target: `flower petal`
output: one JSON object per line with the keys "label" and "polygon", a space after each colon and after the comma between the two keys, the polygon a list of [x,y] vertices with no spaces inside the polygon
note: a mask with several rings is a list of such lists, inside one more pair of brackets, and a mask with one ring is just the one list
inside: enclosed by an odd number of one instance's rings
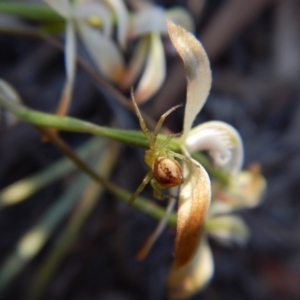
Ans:
{"label": "flower petal", "polygon": [[138,42],[134,50],[128,66],[126,70],[126,72],[121,84],[121,89],[126,90],[134,84],[141,72],[146,60],[149,47],[150,40],[149,36],[143,36]]}
{"label": "flower petal", "polygon": [[176,300],[182,299],[186,299],[190,297],[198,291],[205,287],[205,286],[209,281],[212,277],[214,270],[214,264],[212,254],[208,244],[205,237],[202,237],[196,253],[191,261],[180,269],[172,267],[167,280],[167,285],[169,292],[169,299]]}
{"label": "flower petal", "polygon": [[215,165],[226,170],[235,176],[240,172],[243,161],[243,144],[239,133],[229,124],[219,121],[210,121],[197,126],[190,131],[185,141],[185,145],[188,151],[192,153],[199,151],[208,151],[209,155],[213,158]]}
{"label": "flower petal", "polygon": [[229,211],[244,208],[251,208],[255,207],[260,204],[263,198],[267,185],[266,179],[264,177],[261,173],[259,164],[254,163],[249,166],[248,170],[243,171],[237,176],[231,182],[229,186],[223,189],[217,188],[219,187],[214,188],[213,197],[216,200],[216,204],[220,203],[213,209],[220,212]]}
{"label": "flower petal", "polygon": [[83,21],[78,20],[77,23],[79,33],[82,40],[88,51],[94,60],[97,66],[102,73],[109,79],[117,83],[120,83],[122,79],[124,71],[124,61],[122,56],[119,50],[114,42],[107,37],[102,34],[97,30],[93,28],[88,25]]}
{"label": "flower petal", "polygon": [[69,0],[42,0],[47,4],[60,15],[64,18],[67,19],[70,17],[71,9],[71,5]]}
{"label": "flower petal", "polygon": [[229,246],[234,244],[238,244],[242,246],[246,244],[249,239],[250,233],[248,228],[244,221],[240,217],[236,216],[228,215],[221,215],[217,216],[208,218],[205,224],[205,228],[207,233],[212,237],[217,240],[224,245]]}
{"label": "flower petal", "polygon": [[251,208],[255,207],[261,203],[267,187],[267,182],[265,178],[261,173],[261,169],[259,164],[253,162],[248,168],[248,169],[240,173],[237,182],[238,189],[240,193],[239,194],[244,196],[242,203],[244,207]]}
{"label": "flower petal", "polygon": [[74,12],[75,18],[84,20],[88,21],[92,18],[98,18],[101,23],[101,29],[103,29],[103,34],[109,38],[112,34],[112,15],[109,9],[100,3],[83,3],[85,4],[77,5]]}
{"label": "flower petal", "polygon": [[136,102],[140,104],[146,101],[156,93],[161,86],[165,78],[166,74],[166,66],[164,50],[162,42],[159,34],[151,33],[150,36],[150,46],[147,59],[146,66],[136,90],[135,95]]}
{"label": "flower petal", "polygon": [[130,24],[128,32],[128,38],[134,38],[150,33],[156,33],[163,34],[167,35],[167,27],[165,11],[164,9],[157,6],[151,6],[140,10],[133,15]]}
{"label": "flower petal", "polygon": [[124,1],[120,0],[105,0],[105,1],[109,7],[110,6],[114,12],[116,16],[117,24],[117,37],[118,41],[121,46],[122,50],[126,48],[126,42],[128,26],[128,14],[127,9],[124,3]]}
{"label": "flower petal", "polygon": [[184,181],[180,188],[179,197],[178,212],[177,229],[175,247],[175,253],[174,268],[180,268],[189,262],[196,252],[203,225],[211,199],[211,189],[209,176],[203,167],[196,161],[192,159],[190,162],[183,162],[183,171]]}
{"label": "flower petal", "polygon": [[183,130],[182,140],[185,139],[192,126],[193,121],[205,103],[211,87],[211,83],[212,79],[209,61],[206,53],[200,42],[191,34],[181,27],[176,25],[168,20],[168,30],[170,38],[173,44],[184,63],[186,77],[188,82],[187,87],[187,97],[185,111]]}
{"label": "flower petal", "polygon": [[167,10],[166,12],[166,16],[168,20],[169,19],[173,22],[184,28],[188,31],[191,32],[195,32],[195,27],[193,19],[191,15],[187,10],[182,7],[171,7],[173,8]]}

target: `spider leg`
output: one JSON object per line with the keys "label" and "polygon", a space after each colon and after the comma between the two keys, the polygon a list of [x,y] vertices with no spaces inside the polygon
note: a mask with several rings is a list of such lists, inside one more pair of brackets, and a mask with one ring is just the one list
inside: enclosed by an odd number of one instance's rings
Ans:
{"label": "spider leg", "polygon": [[167,116],[171,113],[178,108],[182,106],[182,104],[175,106],[170,109],[162,115],[161,116],[154,130],[150,140],[150,148],[154,146],[156,139],[157,136]]}
{"label": "spider leg", "polygon": [[165,194],[162,191],[162,189],[164,189],[156,180],[154,177],[150,182],[153,189],[153,195],[156,199],[161,200],[165,199],[169,199],[173,198],[177,199],[178,197],[173,195]]}
{"label": "spider leg", "polygon": [[187,158],[187,157],[181,154],[174,152],[170,150],[171,154],[174,158],[177,158],[181,160],[188,161],[190,160],[188,159]]}
{"label": "spider leg", "polygon": [[152,135],[148,128],[147,127],[145,122],[141,114],[137,104],[135,100],[133,90],[131,90],[131,96],[134,109],[139,120],[140,126],[142,130],[148,139],[150,140],[152,139]]}
{"label": "spider leg", "polygon": [[167,223],[176,203],[176,199],[170,199],[167,208],[163,217],[159,222],[153,233],[149,236],[141,248],[138,252],[136,256],[137,260],[141,261],[142,260],[147,256],[152,247],[163,231],[166,227]]}
{"label": "spider leg", "polygon": [[180,136],[182,133],[180,132],[181,133],[172,134],[168,135],[166,139],[159,145],[159,148],[165,148],[168,144],[172,138]]}
{"label": "spider leg", "polygon": [[130,198],[128,202],[128,205],[131,205],[135,199],[142,191],[149,182],[153,176],[153,173],[151,169],[145,176],[143,180],[134,193]]}

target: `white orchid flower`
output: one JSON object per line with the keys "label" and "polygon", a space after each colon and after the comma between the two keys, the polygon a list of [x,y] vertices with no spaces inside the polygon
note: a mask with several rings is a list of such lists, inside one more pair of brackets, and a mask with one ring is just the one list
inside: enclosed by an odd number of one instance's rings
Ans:
{"label": "white orchid flower", "polygon": [[[169,10],[164,10],[163,8],[144,1],[137,1],[134,6],[138,11],[133,14],[129,24],[128,35],[128,39],[139,39],[136,46],[130,61],[123,81],[121,86],[124,90],[130,88],[141,74],[141,77],[135,91],[135,98],[138,104],[145,102],[156,93],[161,86],[166,76],[166,60],[162,36],[168,36],[166,17],[180,24],[188,30],[193,32],[194,28],[193,21],[189,13],[182,8],[173,8]],[[144,65],[144,71],[142,71]]]}
{"label": "white orchid flower", "polygon": [[[116,14],[117,24],[117,40],[123,50],[126,46],[126,35],[128,23],[128,15],[126,7],[122,0],[112,0],[94,1],[84,0],[71,2],[70,0],[43,0],[47,4],[66,20],[66,66],[68,82],[73,82],[75,74],[75,63],[76,49],[75,30],[77,30],[80,37],[99,70],[105,77],[114,82],[119,84],[123,78],[124,66],[124,61],[121,52],[116,44],[111,38],[112,30],[112,13]],[[96,24],[101,25],[101,30],[97,27],[91,25]]]}
{"label": "white orchid flower", "polygon": [[[238,176],[241,169],[243,158],[243,146],[238,132],[231,125],[218,121],[207,122],[192,128],[195,118],[205,103],[211,87],[212,77],[208,57],[200,42],[191,34],[169,21],[168,28],[170,38],[175,48],[183,61],[187,80],[187,94],[184,118],[183,131],[180,141],[183,153],[189,157],[195,152],[204,150],[208,152],[216,166],[227,171],[229,176]],[[175,258],[168,279],[168,287],[171,299],[185,299],[204,286],[209,280],[213,273],[213,259],[203,231],[211,196],[211,183],[206,171],[200,164],[190,158],[193,163],[183,162],[184,181],[180,188],[179,196],[177,229],[175,251]],[[232,227],[244,228],[243,236],[246,236],[246,229],[238,218],[229,220],[223,217],[216,220],[225,223],[231,222]]]}

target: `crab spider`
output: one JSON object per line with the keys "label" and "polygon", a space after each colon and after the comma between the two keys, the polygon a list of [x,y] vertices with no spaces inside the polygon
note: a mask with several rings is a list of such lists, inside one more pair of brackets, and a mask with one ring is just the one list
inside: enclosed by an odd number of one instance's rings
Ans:
{"label": "crab spider", "polygon": [[185,159],[185,156],[179,154],[172,151],[167,147],[172,137],[177,136],[171,134],[162,142],[156,139],[166,117],[181,105],[178,105],[170,109],[161,116],[153,132],[149,131],[137,105],[132,92],[132,96],[131,94],[134,109],[139,120],[140,126],[145,135],[149,141],[149,149],[145,151],[144,161],[150,170],[145,176],[143,180],[129,200],[129,206],[141,192],[149,182],[153,188],[154,196],[155,198],[160,199],[169,198],[175,196],[166,195],[162,193],[162,189],[174,187],[183,183],[183,178],[181,166],[174,158]]}

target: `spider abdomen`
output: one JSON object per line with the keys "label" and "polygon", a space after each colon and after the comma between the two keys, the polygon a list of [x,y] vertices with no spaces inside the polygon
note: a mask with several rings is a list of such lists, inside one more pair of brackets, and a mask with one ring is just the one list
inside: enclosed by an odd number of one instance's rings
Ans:
{"label": "spider abdomen", "polygon": [[162,186],[167,188],[176,186],[182,183],[183,179],[181,167],[179,163],[175,160],[170,158],[164,157],[159,157],[154,160],[152,170],[153,168],[153,174],[157,182]]}

